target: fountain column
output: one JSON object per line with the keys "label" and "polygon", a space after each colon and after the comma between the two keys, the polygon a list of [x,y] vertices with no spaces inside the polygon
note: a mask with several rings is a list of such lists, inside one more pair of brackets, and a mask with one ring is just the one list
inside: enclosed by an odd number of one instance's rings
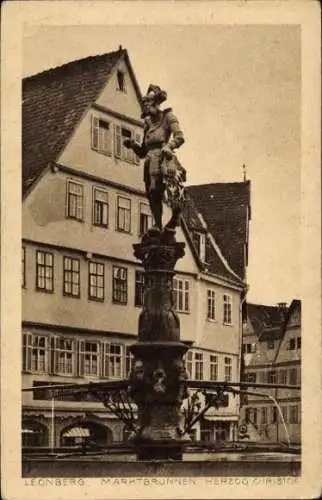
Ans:
{"label": "fountain column", "polygon": [[166,230],[160,234],[154,235],[150,233],[144,236],[142,243],[134,245],[134,255],[143,263],[145,280],[144,289],[144,305],[139,318],[138,333],[138,342],[131,347],[134,358],[133,368],[130,376],[131,384],[131,395],[138,408],[138,420],[137,431],[131,442],[136,446],[138,460],[165,459],[181,460],[184,441],[181,425],[182,416],[181,411],[182,400],[186,397],[186,383],[187,377],[183,357],[188,348],[185,344],[180,342],[180,323],[179,318],[173,308],[172,299],[172,280],[175,273],[174,269],[178,259],[184,257],[184,243],[175,242],[174,233]]}

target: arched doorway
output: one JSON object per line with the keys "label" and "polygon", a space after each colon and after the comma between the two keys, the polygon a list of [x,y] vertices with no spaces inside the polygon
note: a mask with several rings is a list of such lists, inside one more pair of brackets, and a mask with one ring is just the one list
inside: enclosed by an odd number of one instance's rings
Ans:
{"label": "arched doorway", "polygon": [[64,428],[61,432],[60,439],[61,446],[94,446],[103,447],[112,442],[113,442],[113,438],[112,431],[105,425],[95,422],[82,420],[81,422],[77,421]]}
{"label": "arched doorway", "polygon": [[49,436],[48,429],[45,425],[33,420],[24,420],[22,423],[22,447],[30,448],[45,447],[49,446]]}

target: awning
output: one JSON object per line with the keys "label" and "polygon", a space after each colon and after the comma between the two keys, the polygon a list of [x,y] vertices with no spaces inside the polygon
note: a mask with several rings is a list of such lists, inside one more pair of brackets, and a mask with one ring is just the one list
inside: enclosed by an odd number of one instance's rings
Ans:
{"label": "awning", "polygon": [[70,429],[63,434],[64,437],[88,437],[90,436],[90,432],[88,428],[76,427],[74,427]]}
{"label": "awning", "polygon": [[31,434],[35,432],[37,432],[32,429],[26,428],[24,428],[23,430],[22,428],[22,433],[25,434]]}

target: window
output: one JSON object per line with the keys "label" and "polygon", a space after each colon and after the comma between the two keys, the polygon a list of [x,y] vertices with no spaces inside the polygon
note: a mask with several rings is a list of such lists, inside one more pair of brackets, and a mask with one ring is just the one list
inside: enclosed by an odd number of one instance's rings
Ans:
{"label": "window", "polygon": [[201,353],[195,353],[195,380],[203,380],[203,354]]}
{"label": "window", "polygon": [[246,422],[250,422],[256,425],[257,423],[257,408],[253,408],[250,407],[246,408],[246,412],[245,417]]}
{"label": "window", "polygon": [[245,373],[244,377],[244,381],[247,382],[252,383],[256,383],[256,374],[255,372],[251,372],[249,373]]}
{"label": "window", "polygon": [[109,210],[108,199],[108,193],[102,189],[94,188],[93,193],[93,224],[97,226],[104,227],[108,227]]}
{"label": "window", "polygon": [[296,347],[296,340],[295,338],[291,338],[289,341],[289,350],[294,350]]}
{"label": "window", "polygon": [[127,268],[117,266],[113,266],[113,302],[121,304],[127,304]]}
{"label": "window", "polygon": [[277,375],[276,370],[269,370],[267,374],[267,382],[272,384],[276,384],[277,382]]}
{"label": "window", "polygon": [[291,368],[289,372],[289,381],[290,385],[296,385],[297,383],[297,368]]}
{"label": "window", "polygon": [[140,216],[139,225],[140,223],[139,231],[139,235],[141,236],[145,234],[152,225],[152,217],[150,213],[150,210],[148,205],[143,203],[140,203]]}
{"label": "window", "polygon": [[144,306],[144,272],[142,271],[135,271],[135,306],[140,307]]}
{"label": "window", "polygon": [[268,340],[267,343],[267,349],[272,350],[270,349],[274,349],[275,345],[275,344],[274,340]]}
{"label": "window", "polygon": [[32,333],[28,333],[23,335],[23,371],[37,373],[46,373],[48,370],[48,341],[46,336],[36,335],[30,334]]}
{"label": "window", "polygon": [[132,368],[134,357],[131,352],[130,350],[130,346],[125,346],[125,378],[129,378]]}
{"label": "window", "polygon": [[191,379],[193,378],[193,355],[192,351],[189,351],[186,356],[186,370],[188,374],[188,378]]}
{"label": "window", "polygon": [[260,422],[263,426],[263,424],[267,424],[267,413],[268,415],[267,409],[268,411],[267,407],[262,407],[260,411]]}
{"label": "window", "polygon": [[287,384],[287,370],[285,369],[280,369],[279,372],[279,383],[282,384]]}
{"label": "window", "polygon": [[112,379],[120,379],[123,375],[123,345],[115,343],[103,343],[103,376]]}
{"label": "window", "polygon": [[107,155],[112,155],[112,136],[111,125],[108,121],[100,119],[96,116],[92,116],[92,148],[98,152]]}
{"label": "window", "polygon": [[224,360],[224,378],[225,382],[231,382],[232,380],[232,359],[228,357],[225,357]]}
{"label": "window", "polygon": [[53,283],[54,279],[53,272],[53,254],[49,252],[41,251],[36,251],[36,289],[49,292],[53,292]]}
{"label": "window", "polygon": [[80,353],[83,355],[84,363],[84,369],[83,374],[86,376],[97,376],[99,372],[99,350],[97,342],[83,342],[84,351]]}
{"label": "window", "polygon": [[173,305],[175,309],[179,312],[189,312],[189,281],[175,278],[173,280]]}
{"label": "window", "polygon": [[126,92],[125,79],[125,75],[123,71],[118,70],[117,73],[117,90],[124,92]]}
{"label": "window", "polygon": [[80,297],[80,263],[79,259],[64,257],[63,262],[63,294],[67,296]]}
{"label": "window", "polygon": [[231,325],[232,323],[232,298],[230,295],[224,294],[223,298],[224,304],[224,324]]}
{"label": "window", "polygon": [[254,343],[246,343],[248,344],[243,344],[243,353],[247,353],[247,354],[251,353],[255,353],[256,351],[256,344]]}
{"label": "window", "polygon": [[273,406],[271,406],[270,417],[270,422],[273,424],[277,423],[277,409],[275,405]]}
{"label": "window", "polygon": [[25,247],[22,247],[22,255],[21,260],[22,258],[21,265],[22,272],[21,279],[21,286],[24,287],[26,286],[26,268],[25,263],[26,265],[25,258]]}
{"label": "window", "polygon": [[58,338],[56,340],[56,364],[55,369],[56,373],[63,375],[75,375],[75,343],[72,339]]}
{"label": "window", "polygon": [[215,320],[216,315],[215,298],[215,291],[210,289],[208,289],[207,292],[207,318],[211,320]]}
{"label": "window", "polygon": [[285,423],[288,423],[288,407],[286,406],[282,406],[281,409],[283,417]]}
{"label": "window", "polygon": [[291,405],[289,408],[289,423],[291,424],[295,424],[299,423],[299,410],[298,405]]}
{"label": "window", "polygon": [[89,262],[89,299],[101,301],[105,300],[104,299],[104,263],[93,262]]}
{"label": "window", "polygon": [[301,349],[301,337],[297,337],[297,349]]}
{"label": "window", "polygon": [[83,220],[84,202],[84,187],[82,184],[72,181],[67,181],[67,217],[82,221]]}
{"label": "window", "polygon": [[117,198],[117,230],[120,231],[129,233],[131,230],[131,201],[130,199],[119,196]]}
{"label": "window", "polygon": [[218,356],[216,355],[210,355],[210,380],[214,381],[218,380]]}
{"label": "window", "polygon": [[48,370],[47,365],[47,338],[44,336],[34,335],[32,345],[31,368],[32,373],[44,373]]}

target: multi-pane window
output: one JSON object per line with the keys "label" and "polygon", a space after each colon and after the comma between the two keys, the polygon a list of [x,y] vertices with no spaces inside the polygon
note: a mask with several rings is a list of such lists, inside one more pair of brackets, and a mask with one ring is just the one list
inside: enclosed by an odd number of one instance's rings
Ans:
{"label": "multi-pane window", "polygon": [[193,353],[192,351],[188,351],[185,362],[187,374],[188,374],[188,378],[191,379],[193,378]]}
{"label": "multi-pane window", "polygon": [[118,266],[113,266],[113,302],[121,304],[127,304],[128,287],[127,278],[127,268]]}
{"label": "multi-pane window", "polygon": [[72,258],[68,257],[64,257],[63,262],[63,294],[69,296],[76,297],[80,297],[80,263],[79,259]]}
{"label": "multi-pane window", "polygon": [[130,346],[125,346],[125,378],[129,378],[130,373],[132,369],[132,366],[134,358],[130,350]]}
{"label": "multi-pane window", "polygon": [[80,183],[68,180],[67,183],[67,217],[83,221],[84,209],[84,186]]}
{"label": "multi-pane window", "polygon": [[144,272],[142,271],[137,271],[136,269],[135,274],[135,306],[139,307],[143,306],[144,302]]}
{"label": "multi-pane window", "polygon": [[72,339],[58,338],[56,342],[56,373],[64,375],[74,375],[75,357],[75,341]]}
{"label": "multi-pane window", "polygon": [[96,262],[89,262],[89,299],[104,301],[104,264]]}
{"label": "multi-pane window", "polygon": [[207,318],[213,320],[215,320],[216,316],[216,312],[215,295],[215,290],[209,289],[207,291]]}
{"label": "multi-pane window", "polygon": [[280,369],[279,372],[279,383],[282,384],[287,384],[287,370],[285,369]]}
{"label": "multi-pane window", "polygon": [[291,424],[295,424],[299,423],[299,409],[298,405],[291,405],[289,408],[289,423]]}
{"label": "multi-pane window", "polygon": [[21,273],[22,271],[21,278],[21,286],[24,287],[26,286],[26,256],[25,247],[22,247],[21,268]]}
{"label": "multi-pane window", "polygon": [[97,226],[108,227],[109,210],[108,199],[108,193],[102,189],[94,188],[93,193],[93,224]]}
{"label": "multi-pane window", "polygon": [[92,116],[92,148],[97,151],[103,154],[108,155],[112,155],[112,136],[111,125],[108,121],[100,119],[96,116]]}
{"label": "multi-pane window", "polygon": [[296,385],[297,383],[297,368],[291,368],[289,372],[289,381],[290,385]]}
{"label": "multi-pane window", "polygon": [[214,381],[218,380],[218,356],[216,355],[210,355],[210,380]]}
{"label": "multi-pane window", "polygon": [[232,380],[232,359],[229,357],[224,357],[224,378],[225,382],[231,382]]}
{"label": "multi-pane window", "polygon": [[119,344],[110,344],[109,359],[109,377],[111,378],[115,378],[120,379],[123,375],[123,346]]}
{"label": "multi-pane window", "polygon": [[260,423],[263,424],[267,424],[268,414],[268,408],[266,407],[262,407],[260,411]]}
{"label": "multi-pane window", "polygon": [[49,252],[41,251],[36,251],[36,286],[38,290],[41,290],[51,292],[53,291],[54,277],[54,261],[53,254]]}
{"label": "multi-pane window", "polygon": [[179,312],[189,312],[189,281],[175,278],[173,280],[173,305],[175,309]]}
{"label": "multi-pane window", "polygon": [[32,342],[31,365],[31,371],[34,373],[46,373],[48,368],[47,367],[47,339],[45,336],[35,335],[34,334]]}
{"label": "multi-pane window", "polygon": [[267,382],[272,384],[276,384],[277,382],[277,374],[276,370],[269,370],[267,374]]}
{"label": "multi-pane window", "polygon": [[201,353],[195,353],[195,379],[198,380],[203,380],[203,354]]}
{"label": "multi-pane window", "polygon": [[230,295],[224,294],[223,299],[223,309],[224,307],[223,314],[223,320],[224,324],[232,325],[232,298]]}
{"label": "multi-pane window", "polygon": [[119,125],[115,125],[114,130],[114,151],[115,157],[128,162],[139,164],[139,158],[135,154],[131,148],[126,148],[123,143],[127,139],[131,140],[135,140],[136,143],[140,144],[141,138],[140,140],[140,135],[129,128],[124,126]]}
{"label": "multi-pane window", "polygon": [[81,351],[80,355],[82,359],[83,369],[83,375],[88,376],[98,376],[99,372],[99,344],[96,342],[83,342]]}
{"label": "multi-pane window", "polygon": [[244,345],[243,343],[242,349],[243,353],[247,353],[247,354],[251,353],[255,353],[256,351],[256,344],[254,343],[245,343]]}
{"label": "multi-pane window", "polygon": [[131,230],[131,201],[130,199],[119,196],[117,198],[117,230],[129,233]]}
{"label": "multi-pane window", "polygon": [[152,225],[152,218],[148,204],[140,203],[140,211],[139,218],[140,216],[139,223],[139,234],[140,236],[145,234]]}

